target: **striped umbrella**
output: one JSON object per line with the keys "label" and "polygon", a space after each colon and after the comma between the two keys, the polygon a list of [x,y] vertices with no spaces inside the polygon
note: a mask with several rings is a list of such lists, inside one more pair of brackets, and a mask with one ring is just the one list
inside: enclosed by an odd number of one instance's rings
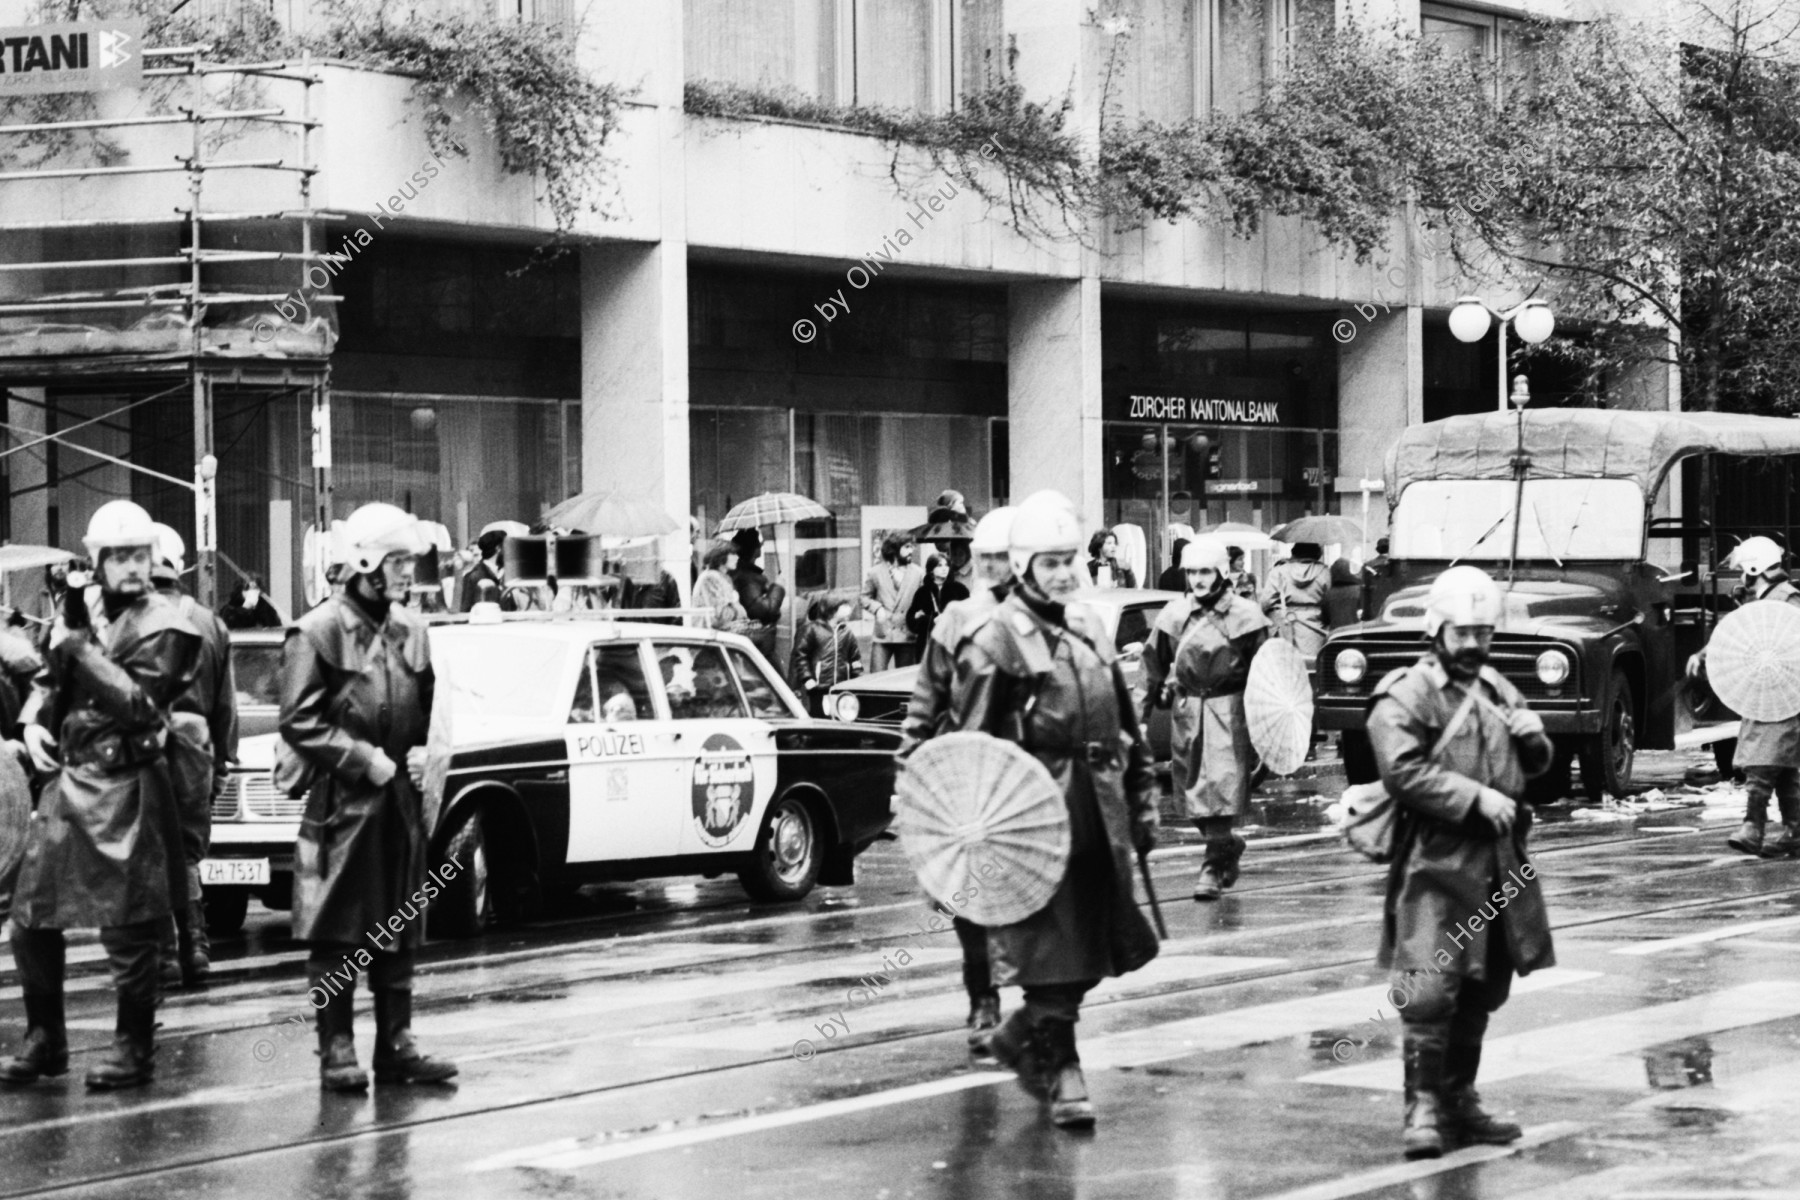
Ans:
{"label": "striped umbrella", "polygon": [[718,526],[718,533],[724,533],[748,528],[753,529],[808,520],[828,518],[832,515],[828,509],[812,499],[791,492],[767,492],[743,501],[730,509]]}

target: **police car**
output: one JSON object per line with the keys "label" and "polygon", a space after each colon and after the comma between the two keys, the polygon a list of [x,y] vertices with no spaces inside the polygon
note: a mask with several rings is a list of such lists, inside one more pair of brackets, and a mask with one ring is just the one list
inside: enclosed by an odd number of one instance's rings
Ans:
{"label": "police car", "polygon": [[[433,904],[432,930],[440,936],[471,936],[493,920],[528,919],[588,882],[734,873],[755,901],[797,901],[817,884],[850,885],[856,857],[886,833],[891,820],[897,732],[865,724],[815,720],[749,641],[736,635],[657,624],[609,621],[594,613],[498,617],[492,620],[433,624],[430,634],[439,690],[426,773],[426,807],[433,814],[431,862],[448,856],[466,865]],[[225,886],[284,902],[291,893],[292,840],[302,803],[285,829],[285,858],[269,853],[267,883]],[[231,841],[215,822],[213,855],[229,859]],[[264,773],[240,789],[247,797],[272,786]],[[257,823],[249,801],[233,820],[241,827]],[[247,740],[243,774],[257,775]]]}
{"label": "police car", "polygon": [[280,667],[283,633],[280,629],[234,631],[230,636],[239,725],[239,753],[224,789],[212,801],[212,847],[200,866],[203,897],[209,932],[229,935],[241,927],[252,895],[274,910],[291,906],[291,874],[295,839],[305,800],[282,795],[271,780],[280,698]]}

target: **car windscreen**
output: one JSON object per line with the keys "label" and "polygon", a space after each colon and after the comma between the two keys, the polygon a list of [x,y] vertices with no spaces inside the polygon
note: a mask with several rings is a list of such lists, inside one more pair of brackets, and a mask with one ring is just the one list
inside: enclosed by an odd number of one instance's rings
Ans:
{"label": "car windscreen", "polygon": [[1506,561],[1512,553],[1515,499],[1519,510],[1518,558],[1539,561],[1595,560],[1638,561],[1643,551],[1644,500],[1636,481],[1618,479],[1527,479],[1521,500],[1517,482],[1510,480],[1421,480],[1407,485],[1394,512],[1390,554],[1395,559]]}
{"label": "car windscreen", "polygon": [[230,651],[237,706],[241,707],[279,707],[281,700],[281,678],[282,644],[277,642],[233,642]]}
{"label": "car windscreen", "polygon": [[488,638],[457,636],[434,638],[431,649],[440,688],[448,684],[453,717],[549,718],[559,723],[568,715],[564,678],[571,655],[580,655],[583,648],[558,639],[515,636]]}

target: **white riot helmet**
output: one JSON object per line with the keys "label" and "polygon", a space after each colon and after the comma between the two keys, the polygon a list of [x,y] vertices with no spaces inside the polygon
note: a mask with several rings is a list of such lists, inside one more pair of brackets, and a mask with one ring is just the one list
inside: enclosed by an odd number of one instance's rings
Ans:
{"label": "white riot helmet", "polygon": [[1198,537],[1188,541],[1182,552],[1180,569],[1184,571],[1206,569],[1211,569],[1224,576],[1229,570],[1229,548],[1216,538]]}
{"label": "white riot helmet", "polygon": [[976,524],[971,543],[971,552],[978,555],[1007,554],[1011,548],[1011,534],[1016,508],[1004,506],[992,510],[981,518]]}
{"label": "white riot helmet", "polygon": [[97,564],[102,553],[108,550],[142,546],[155,548],[158,541],[156,527],[149,515],[142,507],[128,500],[113,500],[102,505],[92,516],[83,543],[89,555]]}
{"label": "white riot helmet", "polygon": [[416,554],[424,553],[426,546],[416,518],[394,505],[377,502],[358,507],[342,525],[341,559],[355,574],[373,573],[390,553]]}
{"label": "white riot helmet", "polygon": [[1502,592],[1489,575],[1477,567],[1466,565],[1450,568],[1437,577],[1429,591],[1425,608],[1424,624],[1427,636],[1434,638],[1445,625],[1494,627],[1499,625],[1504,606]]}
{"label": "white riot helmet", "polygon": [[1768,537],[1756,536],[1747,539],[1738,545],[1731,555],[1731,560],[1747,577],[1761,575],[1782,564],[1785,555],[1779,545]]}
{"label": "white riot helmet", "polygon": [[178,574],[185,570],[185,543],[177,531],[163,523],[157,522],[152,524],[156,535],[155,554],[159,561],[169,563]]}
{"label": "white riot helmet", "polygon": [[1072,505],[1064,495],[1051,491],[1036,493],[1018,506],[1013,516],[1008,557],[1014,573],[1021,580],[1026,579],[1031,558],[1041,553],[1078,552],[1085,546],[1082,524]]}

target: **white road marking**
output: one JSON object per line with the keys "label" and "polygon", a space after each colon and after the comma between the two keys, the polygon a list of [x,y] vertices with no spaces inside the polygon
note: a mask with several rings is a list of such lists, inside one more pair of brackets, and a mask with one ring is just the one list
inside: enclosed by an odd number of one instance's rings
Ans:
{"label": "white road marking", "polygon": [[[1364,1012],[1384,1003],[1385,988],[1365,987],[1297,1000],[1249,1007],[1205,1017],[1166,1022],[1126,1033],[1103,1036],[1082,1044],[1082,1064],[1092,1069],[1140,1066],[1181,1058],[1202,1051],[1260,1044],[1313,1031],[1322,1026],[1359,1020]],[[468,1171],[484,1171],[512,1167],[567,1171],[669,1149],[805,1123],[1010,1080],[1011,1073],[979,1072],[719,1124],[711,1127],[631,1137],[624,1141],[607,1131],[580,1139],[563,1139],[494,1155],[469,1165]],[[1518,981],[1515,992],[1563,986],[1598,977],[1598,973],[1550,969]],[[1382,1069],[1393,1074],[1391,1062]]]}
{"label": "white road marking", "polygon": [[1667,938],[1648,941],[1613,949],[1614,954],[1626,956],[1648,956],[1686,947],[1730,939],[1751,934],[1786,929],[1800,928],[1800,917],[1786,917],[1738,924]]}
{"label": "white road marking", "polygon": [[[1548,1027],[1485,1041],[1481,1079],[1487,1083],[1552,1071],[1574,1063],[1625,1054],[1683,1038],[1753,1025],[1800,1015],[1800,981],[1768,981],[1748,984],[1683,1000]],[[1403,1082],[1391,1063],[1368,1063],[1317,1072],[1301,1077],[1302,1082],[1399,1091]]]}
{"label": "white road marking", "polygon": [[1507,1146],[1473,1146],[1452,1152],[1437,1159],[1398,1164],[1308,1186],[1260,1199],[1265,1200],[1338,1200],[1400,1185],[1512,1155],[1523,1149],[1539,1146],[1575,1135],[1583,1129],[1582,1124],[1561,1122],[1526,1129],[1519,1140]]}

